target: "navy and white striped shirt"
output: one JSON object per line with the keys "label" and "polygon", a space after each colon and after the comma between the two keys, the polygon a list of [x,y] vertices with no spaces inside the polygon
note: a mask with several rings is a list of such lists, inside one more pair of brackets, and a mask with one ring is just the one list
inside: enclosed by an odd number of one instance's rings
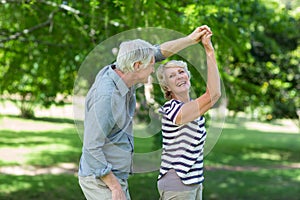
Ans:
{"label": "navy and white striped shirt", "polygon": [[162,125],[163,147],[161,159],[161,165],[158,180],[164,175],[171,169],[174,169],[184,184],[188,185],[193,184],[198,184],[204,182],[203,169],[203,152],[206,136],[205,122],[205,118],[202,116],[195,120],[186,124],[180,125],[176,125],[175,121],[177,116],[180,109],[184,103],[177,100],[172,99],[164,104],[159,110],[162,115]]}

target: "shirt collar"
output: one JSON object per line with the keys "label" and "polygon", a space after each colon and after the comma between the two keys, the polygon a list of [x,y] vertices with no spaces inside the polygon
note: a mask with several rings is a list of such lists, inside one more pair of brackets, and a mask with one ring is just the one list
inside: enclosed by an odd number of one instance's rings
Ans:
{"label": "shirt collar", "polygon": [[112,65],[111,64],[108,68],[108,73],[109,77],[111,77],[115,84],[117,88],[120,92],[121,96],[125,96],[130,90],[125,83],[121,77],[112,69]]}

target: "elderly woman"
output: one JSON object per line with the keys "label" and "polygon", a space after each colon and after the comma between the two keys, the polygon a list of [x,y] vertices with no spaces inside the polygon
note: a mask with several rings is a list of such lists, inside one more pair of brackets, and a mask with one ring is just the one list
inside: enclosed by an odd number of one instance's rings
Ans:
{"label": "elderly woman", "polygon": [[162,157],[160,171],[158,178],[158,188],[160,195],[160,199],[165,200],[169,199],[198,200],[202,199],[202,184],[204,180],[203,173],[203,150],[206,137],[205,120],[202,115],[210,109],[217,101],[221,97],[220,86],[220,79],[215,57],[214,50],[211,40],[212,32],[208,26],[202,26],[200,31],[203,33],[201,40],[206,53],[207,65],[207,88],[205,93],[193,100],[189,96],[190,86],[190,75],[186,62],[172,60],[159,67],[156,72],[159,83],[167,101],[159,110],[162,115],[162,124],[163,146]]}

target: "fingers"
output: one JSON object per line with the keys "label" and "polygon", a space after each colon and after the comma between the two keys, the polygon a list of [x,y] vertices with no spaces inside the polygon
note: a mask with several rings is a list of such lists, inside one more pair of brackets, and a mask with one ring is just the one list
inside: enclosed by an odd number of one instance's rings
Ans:
{"label": "fingers", "polygon": [[[209,39],[212,35],[212,31],[211,31],[210,27],[206,26],[208,25],[203,25],[198,27],[189,35],[189,38],[193,39],[191,40],[197,42],[197,43],[201,41],[202,41],[203,44],[204,37]],[[205,39],[206,40],[208,39]]]}
{"label": "fingers", "polygon": [[211,36],[214,34],[211,32],[206,32],[204,36],[202,37],[211,38]]}
{"label": "fingers", "polygon": [[202,36],[201,41],[204,46],[212,44],[211,43],[211,37],[213,34],[212,33],[207,31],[206,34],[205,34]]}
{"label": "fingers", "polygon": [[212,34],[209,33],[205,35],[202,37],[202,43],[210,43]]}
{"label": "fingers", "polygon": [[207,30],[203,29],[200,29],[199,34],[200,39],[201,38],[208,33]]}
{"label": "fingers", "polygon": [[198,32],[204,31],[212,34],[212,32],[210,28],[210,27],[207,26],[207,25],[203,25],[199,27],[196,29]]}

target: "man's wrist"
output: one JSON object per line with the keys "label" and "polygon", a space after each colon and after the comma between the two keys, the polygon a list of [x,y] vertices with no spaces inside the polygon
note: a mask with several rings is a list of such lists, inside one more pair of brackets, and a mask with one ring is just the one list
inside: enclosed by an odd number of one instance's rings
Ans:
{"label": "man's wrist", "polygon": [[113,184],[109,186],[109,189],[112,191],[118,191],[122,190],[122,188],[120,184],[118,183],[114,184]]}
{"label": "man's wrist", "polygon": [[193,39],[191,35],[189,35],[185,37],[186,43],[186,44],[191,45],[199,43],[197,42],[200,42],[195,39]]}

